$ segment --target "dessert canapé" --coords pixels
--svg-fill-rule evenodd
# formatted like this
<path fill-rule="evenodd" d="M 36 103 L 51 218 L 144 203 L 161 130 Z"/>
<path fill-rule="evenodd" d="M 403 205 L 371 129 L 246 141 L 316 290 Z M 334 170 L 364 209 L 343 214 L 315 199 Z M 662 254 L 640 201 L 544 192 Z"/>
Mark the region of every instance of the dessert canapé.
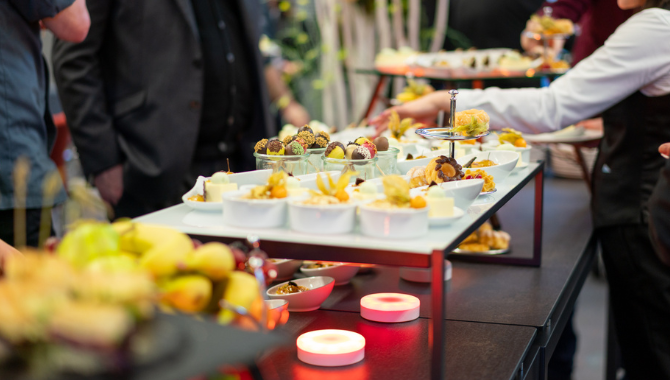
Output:
<path fill-rule="evenodd" d="M 438 186 L 431 186 L 428 190 L 426 194 L 426 201 L 429 208 L 429 217 L 450 217 L 454 215 L 454 199 L 450 197 L 447 197 L 444 190 Z"/>
<path fill-rule="evenodd" d="M 203 197 L 204 202 L 220 202 L 223 200 L 221 198 L 223 193 L 237 190 L 239 186 L 235 183 L 231 183 L 228 174 L 222 171 L 220 172 L 214 173 L 210 179 L 204 182 Z"/>
<path fill-rule="evenodd" d="M 421 209 L 426 207 L 426 202 L 424 198 L 420 196 L 417 196 L 411 199 L 410 192 L 410 188 L 409 183 L 399 176 L 395 175 L 388 175 L 382 178 L 384 189 L 385 199 L 375 201 L 369 204 L 370 207 L 385 209 L 391 209 L 408 208 Z"/>
<path fill-rule="evenodd" d="M 486 221 L 480 228 L 469 236 L 459 245 L 459 249 L 474 252 L 485 252 L 491 250 L 495 250 L 508 249 L 510 240 L 511 239 L 509 234 L 503 231 L 494 231 L 490 223 Z"/>
<path fill-rule="evenodd" d="M 303 286 L 298 285 L 294 282 L 290 281 L 286 284 L 281 286 L 277 289 L 276 294 L 280 294 L 281 295 L 298 293 L 306 291 L 310 290 L 309 289 Z"/>
<path fill-rule="evenodd" d="M 427 184 L 432 182 L 439 183 L 448 182 L 461 179 L 464 175 L 461 165 L 457 163 L 455 159 L 448 157 L 442 155 L 434 158 L 430 161 L 425 170 L 425 177 Z"/>
<path fill-rule="evenodd" d="M 486 112 L 482 110 L 471 109 L 463 111 L 456 112 L 454 116 L 455 120 L 455 124 L 452 128 L 452 131 L 460 134 L 463 136 L 468 136 L 472 137 L 481 135 L 488 131 L 490 118 Z"/>
<path fill-rule="evenodd" d="M 490 175 L 486 172 L 482 170 L 467 170 L 463 179 L 467 180 L 470 179 L 484 179 L 484 184 L 481 192 L 487 192 L 491 191 L 495 188 L 495 184 L 493 180 L 493 176 Z"/>

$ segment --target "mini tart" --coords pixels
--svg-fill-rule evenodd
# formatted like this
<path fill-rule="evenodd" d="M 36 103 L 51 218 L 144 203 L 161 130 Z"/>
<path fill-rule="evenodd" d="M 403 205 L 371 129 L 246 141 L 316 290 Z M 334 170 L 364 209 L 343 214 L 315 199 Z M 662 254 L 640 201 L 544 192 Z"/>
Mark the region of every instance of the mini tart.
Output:
<path fill-rule="evenodd" d="M 431 160 L 426 167 L 425 172 L 425 178 L 427 183 L 435 182 L 437 184 L 461 179 L 464 175 L 461 165 L 454 159 L 443 156 L 438 156 Z"/>
<path fill-rule="evenodd" d="M 426 181 L 426 175 L 425 168 L 420 166 L 411 168 L 407 174 L 409 177 L 410 188 L 415 188 L 425 186 L 429 184 Z"/>

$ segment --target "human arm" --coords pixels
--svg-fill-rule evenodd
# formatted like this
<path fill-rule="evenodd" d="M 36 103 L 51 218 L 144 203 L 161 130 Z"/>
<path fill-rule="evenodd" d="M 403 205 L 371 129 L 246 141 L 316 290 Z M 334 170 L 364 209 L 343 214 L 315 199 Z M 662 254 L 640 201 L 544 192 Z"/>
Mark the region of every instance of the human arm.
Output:
<path fill-rule="evenodd" d="M 283 117 L 286 122 L 298 126 L 307 124 L 311 121 L 310 116 L 303 106 L 294 99 L 289 88 L 285 84 L 280 71 L 273 64 L 268 64 L 265 69 L 265 76 L 271 101 L 277 104 Z"/>
<path fill-rule="evenodd" d="M 73 4 L 57 14 L 53 17 L 48 17 L 41 20 L 46 28 L 50 30 L 59 39 L 71 42 L 78 43 L 83 41 L 88 33 L 91 22 L 89 14 L 86 5 L 86 0 L 75 0 Z"/>
<path fill-rule="evenodd" d="M 73 140 L 77 148 L 85 174 L 96 176 L 122 164 L 123 160 L 107 98 L 101 64 L 103 45 L 113 0 L 96 0 L 89 2 L 88 6 L 92 24 L 87 38 L 81 43 L 75 44 L 56 39 L 53 50 L 54 73 L 58 86 L 59 95 Z M 115 180 L 120 181 L 119 170 L 113 170 Z M 104 199 L 112 203 L 113 199 L 108 198 Z M 103 193 L 106 189 L 100 189 Z"/>
<path fill-rule="evenodd" d="M 506 89 L 490 88 L 483 90 L 460 90 L 457 104 L 460 111 L 473 108 L 485 110 L 491 117 L 490 125 L 494 129 L 510 127 L 529 133 L 549 132 L 595 116 L 635 92 L 646 87 L 661 78 L 670 76 L 670 65 L 667 58 L 670 54 L 670 45 L 657 42 L 670 40 L 670 29 L 667 19 L 668 10 L 650 9 L 639 13 L 620 26 L 601 48 L 582 61 L 565 75 L 555 80 L 549 87 L 541 88 Z M 408 104 L 398 107 L 406 117 L 414 117 L 404 109 L 417 106 Z M 414 102 L 435 101 L 430 98 L 422 98 Z M 446 94 L 442 93 L 442 104 L 446 104 Z"/>

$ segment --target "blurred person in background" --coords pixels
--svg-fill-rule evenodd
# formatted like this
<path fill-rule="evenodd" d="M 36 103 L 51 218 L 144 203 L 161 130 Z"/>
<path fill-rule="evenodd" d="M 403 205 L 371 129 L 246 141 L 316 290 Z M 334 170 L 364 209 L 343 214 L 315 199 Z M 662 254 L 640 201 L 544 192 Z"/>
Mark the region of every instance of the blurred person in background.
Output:
<path fill-rule="evenodd" d="M 259 51 L 258 15 L 262 12 L 258 0 L 172 0 L 160 2 L 98 0 L 89 5 L 92 22 L 91 32 L 84 42 L 77 45 L 62 41 L 56 41 L 53 51 L 54 69 L 60 97 L 85 174 L 91 177 L 104 200 L 114 206 L 115 217 L 135 217 L 178 203 L 182 194 L 192 187 L 199 175 L 208 176 L 217 171 L 227 170 L 227 158 L 233 171 L 254 169 L 253 145 L 257 140 L 276 134 L 268 109 L 270 99 L 265 81 L 263 61 Z"/>
<path fill-rule="evenodd" d="M 670 143 L 665 143 L 659 147 L 659 153 L 666 158 L 665 165 L 661 171 L 659 180 L 650 198 L 649 205 L 650 213 L 649 224 L 651 237 L 660 260 L 667 266 L 670 267 L 670 162 L 667 158 L 670 154 Z"/>
<path fill-rule="evenodd" d="M 604 136 L 593 173 L 592 217 L 596 235 L 600 242 L 610 290 L 610 302 L 627 379 L 670 379 L 670 268 L 663 265 L 655 252 L 648 232 L 649 216 L 649 199 L 665 161 L 657 152 L 659 144 L 670 140 L 670 13 L 670 0 L 617 0 L 622 9 L 643 9 L 624 22 L 600 48 L 546 88 L 536 89 L 510 89 L 462 90 L 458 100 L 459 110 L 474 108 L 484 110 L 490 115 L 492 128 L 511 127 L 527 133 L 547 132 L 563 127 L 603 112 Z M 441 90 L 417 100 L 394 108 L 402 118 L 411 116 L 419 121 L 433 121 L 440 110 L 449 110 L 449 94 Z M 382 130 L 390 113 L 388 110 L 371 122 Z"/>
<path fill-rule="evenodd" d="M 85 0 L 0 0 L 0 239 L 12 245 L 38 246 L 39 232 L 41 222 L 42 208 L 50 208 L 65 201 L 66 197 L 62 183 L 58 184 L 60 188 L 51 200 L 43 198 L 43 183 L 48 176 L 56 172 L 56 166 L 48 155 L 54 143 L 56 131 L 49 109 L 47 69 L 42 54 L 42 45 L 40 37 L 41 24 L 61 39 L 77 43 L 86 37 L 90 23 Z M 28 177 L 25 194 L 17 194 L 14 186 L 15 164 L 21 156 L 29 159 Z M 14 225 L 14 214 L 17 206 L 25 210 L 26 225 Z M 25 229 L 25 241 L 14 242 L 15 229 Z M 25 205 L 16 203 L 24 197 Z M 50 221 L 42 221 L 49 227 Z M 4 243 L 0 249 L 5 252 Z"/>

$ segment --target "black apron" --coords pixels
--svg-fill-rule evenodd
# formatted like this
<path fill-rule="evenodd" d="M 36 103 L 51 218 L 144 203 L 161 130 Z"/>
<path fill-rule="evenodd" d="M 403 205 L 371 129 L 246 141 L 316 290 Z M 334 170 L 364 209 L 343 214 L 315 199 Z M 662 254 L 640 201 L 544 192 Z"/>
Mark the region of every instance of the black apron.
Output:
<path fill-rule="evenodd" d="M 604 137 L 600 144 L 600 149 L 593 172 L 593 186 L 592 209 L 594 228 L 648 223 L 648 200 L 659 178 L 660 170 L 665 164 L 665 159 L 660 156 L 658 148 L 662 143 L 670 142 L 670 94 L 657 97 L 647 97 L 638 91 L 603 113 Z"/>

